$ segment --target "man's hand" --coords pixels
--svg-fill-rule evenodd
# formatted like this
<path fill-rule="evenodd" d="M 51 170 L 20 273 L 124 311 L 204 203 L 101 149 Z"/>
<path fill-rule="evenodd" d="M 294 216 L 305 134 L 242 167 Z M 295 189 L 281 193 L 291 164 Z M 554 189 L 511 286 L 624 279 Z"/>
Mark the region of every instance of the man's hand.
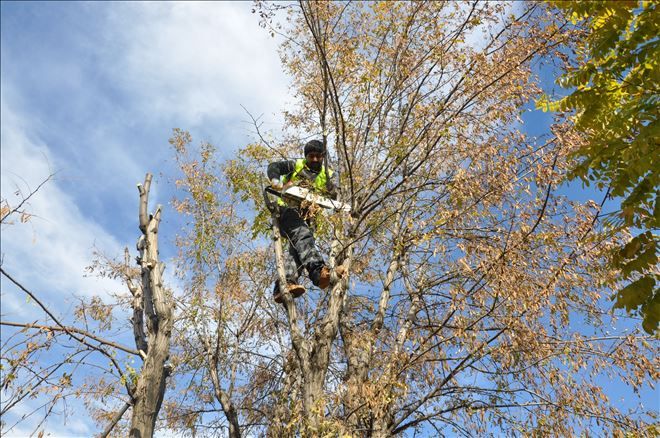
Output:
<path fill-rule="evenodd" d="M 282 182 L 278 179 L 273 178 L 270 182 L 272 188 L 276 190 L 281 191 L 283 190 L 283 186 Z"/>

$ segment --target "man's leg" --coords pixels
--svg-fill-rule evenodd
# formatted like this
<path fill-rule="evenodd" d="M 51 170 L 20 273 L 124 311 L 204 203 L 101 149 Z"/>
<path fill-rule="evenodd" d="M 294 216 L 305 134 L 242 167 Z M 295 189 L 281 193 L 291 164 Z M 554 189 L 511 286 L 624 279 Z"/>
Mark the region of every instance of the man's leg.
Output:
<path fill-rule="evenodd" d="M 329 273 L 324 273 L 325 264 L 323 258 L 316 247 L 314 237 L 308 225 L 300 216 L 297 210 L 290 208 L 284 209 L 280 218 L 280 225 L 282 233 L 286 236 L 289 241 L 292 248 L 292 253 L 297 254 L 297 260 L 307 269 L 310 278 L 315 285 L 323 287 L 327 287 L 327 281 L 325 277 L 329 277 Z"/>
<path fill-rule="evenodd" d="M 300 296 L 305 292 L 305 288 L 297 283 L 303 268 L 303 267 L 293 243 L 289 240 L 288 250 L 284 255 L 284 261 L 285 274 L 289 291 L 295 298 Z M 276 302 L 279 303 L 283 302 L 283 298 L 280 292 L 279 282 L 279 278 L 276 278 L 273 291 L 273 295 Z M 285 228 L 282 224 L 284 220 L 284 214 L 282 214 L 280 220 L 280 230 L 286 238 Z"/>
<path fill-rule="evenodd" d="M 298 256 L 298 254 L 294 246 L 289 242 L 288 250 L 284 257 L 284 262 L 287 282 L 291 283 L 298 283 L 298 280 L 304 268 Z"/>
<path fill-rule="evenodd" d="M 305 293 L 305 288 L 297 283 L 302 269 L 301 264 L 294 249 L 289 242 L 287 253 L 284 256 L 284 266 L 286 275 L 287 285 L 291 294 L 296 298 Z M 274 298 L 277 303 L 283 302 L 283 298 L 280 292 L 279 285 L 279 278 L 277 278 L 274 285 L 273 294 Z"/>

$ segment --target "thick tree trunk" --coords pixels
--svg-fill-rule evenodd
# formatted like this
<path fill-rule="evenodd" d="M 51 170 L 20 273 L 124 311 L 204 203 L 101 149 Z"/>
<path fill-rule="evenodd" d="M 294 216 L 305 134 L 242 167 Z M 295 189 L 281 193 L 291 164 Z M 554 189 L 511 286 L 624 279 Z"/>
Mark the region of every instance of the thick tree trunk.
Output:
<path fill-rule="evenodd" d="M 313 436 L 317 434 L 320 428 L 325 411 L 324 406 L 323 389 L 328 362 L 322 361 L 310 364 L 309 369 L 303 377 L 303 386 L 302 390 L 303 404 L 303 410 L 306 421 L 306 428 L 309 435 Z"/>
<path fill-rule="evenodd" d="M 141 438 L 152 437 L 154 432 L 155 425 L 161 406 L 166 386 L 166 379 L 169 374 L 164 364 L 169 354 L 169 344 L 156 346 L 152 349 L 160 350 L 152 354 L 148 355 L 144 363 L 134 396 L 135 404 L 134 402 L 130 431 L 130 437 Z M 169 343 L 169 338 L 165 342 Z"/>
<path fill-rule="evenodd" d="M 357 430 L 363 428 L 366 418 L 369 413 L 365 411 L 363 388 L 368 376 L 369 363 L 371 358 L 371 341 L 366 338 L 364 331 L 355 331 L 352 324 L 342 318 L 341 325 L 341 332 L 347 364 L 347 367 L 344 379 L 346 390 L 344 401 L 344 410 L 346 414 L 345 422 L 349 430 Z M 346 313 L 350 313 L 349 309 Z"/>
<path fill-rule="evenodd" d="M 306 433 L 311 436 L 315 436 L 320 433 L 320 426 L 325 416 L 324 385 L 329 364 L 332 345 L 338 335 L 340 316 L 346 300 L 347 278 L 339 279 L 335 276 L 326 314 L 313 330 L 314 336 L 309 339 L 304 339 L 300 351 L 304 353 L 300 357 L 303 373 L 303 384 L 302 391 L 303 411 L 306 421 Z M 343 260 L 344 269 L 348 271 L 350 264 L 350 256 Z M 338 242 L 334 242 L 333 246 L 338 246 Z"/>
<path fill-rule="evenodd" d="M 171 370 L 166 364 L 169 354 L 169 347 L 173 321 L 172 317 L 173 301 L 166 295 L 162 282 L 162 273 L 165 267 L 158 259 L 158 228 L 160 220 L 161 210 L 159 205 L 153 216 L 147 216 L 148 197 L 151 180 L 151 175 L 147 173 L 144 186 L 138 185 L 140 196 L 140 208 L 139 212 L 140 228 L 143 234 L 138 241 L 138 247 L 140 254 L 138 261 L 141 267 L 142 279 L 141 289 L 142 293 L 142 309 L 146 315 L 147 340 L 141 339 L 141 327 L 134 329 L 138 346 L 146 349 L 144 362 L 133 393 L 133 407 L 130 431 L 130 437 L 141 438 L 152 437 L 155 425 L 162 403 L 166 387 L 166 380 Z M 134 323 L 141 323 L 143 318 L 134 315 Z"/>
<path fill-rule="evenodd" d="M 324 398 L 324 385 L 329 363 L 331 347 L 338 334 L 340 317 L 346 301 L 346 292 L 348 285 L 347 277 L 338 278 L 336 272 L 331 273 L 331 283 L 332 287 L 326 313 L 322 320 L 316 323 L 312 332 L 313 336 L 305 336 L 299 325 L 297 310 L 293 297 L 285 289 L 286 283 L 282 245 L 282 240 L 279 229 L 279 220 L 277 208 L 271 204 L 266 194 L 266 203 L 272 215 L 272 232 L 276 258 L 276 265 L 282 294 L 289 325 L 291 341 L 297 362 L 297 368 L 301 374 L 301 385 L 300 389 L 303 414 L 302 434 L 308 436 L 317 436 L 320 432 L 320 427 L 325 415 Z M 335 239 L 332 243 L 332 250 L 330 258 L 331 266 L 333 261 L 343 265 L 343 272 L 349 272 L 351 259 L 350 254 L 351 249 L 342 247 L 340 240 Z M 349 233 L 347 240 L 352 241 L 353 236 Z M 341 257 L 334 258 L 341 253 Z"/>

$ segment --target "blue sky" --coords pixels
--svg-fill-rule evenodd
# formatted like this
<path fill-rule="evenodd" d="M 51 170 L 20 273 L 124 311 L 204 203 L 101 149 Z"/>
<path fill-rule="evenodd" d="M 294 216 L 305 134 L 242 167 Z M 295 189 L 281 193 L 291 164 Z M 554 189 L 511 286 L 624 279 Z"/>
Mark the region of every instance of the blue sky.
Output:
<path fill-rule="evenodd" d="M 168 140 L 174 127 L 190 130 L 195 143 L 204 140 L 214 144 L 223 158 L 253 139 L 247 115 L 241 105 L 257 116 L 262 114 L 266 129 L 278 127 L 287 97 L 288 81 L 280 67 L 276 40 L 260 27 L 249 2 L 190 3 L 154 2 L 117 3 L 113 2 L 1 2 L 1 193 L 12 206 L 53 172 L 56 176 L 31 200 L 27 209 L 35 216 L 27 223 L 2 227 L 2 266 L 65 318 L 74 304 L 70 296 L 106 295 L 124 288 L 120 283 L 83 276 L 95 247 L 112 256 L 121 254 L 124 246 L 133 248 L 137 235 L 137 185 L 148 171 L 155 173 L 151 196 L 151 210 L 158 203 L 164 204 L 163 236 L 171 235 L 169 242 L 163 242 L 161 253 L 163 260 L 173 255 L 174 215 L 169 206 L 171 184 L 158 174 L 172 169 L 172 155 Z M 9 321 L 27 321 L 37 312 L 4 278 L 2 282 L 2 318 Z M 87 436 L 97 431 L 91 425 L 77 420 L 65 426 L 52 422 L 46 429 L 59 436 Z M 19 437 L 28 429 L 13 430 Z"/>
<path fill-rule="evenodd" d="M 175 254 L 171 242 L 177 225 L 169 205 L 171 184 L 158 173 L 172 171 L 172 154 L 168 141 L 173 127 L 190 130 L 195 143 L 204 140 L 214 144 L 222 157 L 230 157 L 237 148 L 253 140 L 243 105 L 253 114 L 262 114 L 267 128 L 276 129 L 281 123 L 281 113 L 287 102 L 288 80 L 280 68 L 276 40 L 260 27 L 249 2 L 192 3 L 156 2 L 117 3 L 113 2 L 1 2 L 0 94 L 1 134 L 0 166 L 2 198 L 15 206 L 22 194 L 26 194 L 53 172 L 57 175 L 31 200 L 28 210 L 36 216 L 29 222 L 2 228 L 2 266 L 64 316 L 72 306 L 71 296 L 107 295 L 124 287 L 115 281 L 84 277 L 84 269 L 90 262 L 94 246 L 110 255 L 119 255 L 125 245 L 132 248 L 138 235 L 136 183 L 141 182 L 148 171 L 155 173 L 151 209 L 159 202 L 165 206 L 162 236 L 171 236 L 160 251 L 164 260 Z M 2 319 L 25 322 L 36 312 L 15 289 L 2 280 Z M 89 423 L 76 419 L 63 427 L 56 421 L 47 427 L 55 436 L 87 436 L 98 431 Z M 552 117 L 535 111 L 524 119 L 545 129 Z M 648 394 L 647 401 L 657 401 L 657 392 Z M 586 192 L 567 190 L 581 199 Z M 28 428 L 14 430 L 18 437 Z M 620 386 L 614 383 L 610 389 L 617 392 Z"/>
<path fill-rule="evenodd" d="M 171 150 L 167 141 L 174 126 L 189 130 L 195 141 L 211 141 L 225 157 L 252 139 L 243 106 L 275 126 L 286 97 L 287 81 L 280 69 L 275 42 L 258 25 L 258 18 L 250 12 L 250 3 L 106 3 L 2 2 L 2 197 L 16 204 L 15 189 L 27 192 L 54 171 L 57 176 L 30 205 L 30 211 L 39 217 L 27 225 L 3 230 L 3 248 L 6 270 L 28 274 L 21 261 L 27 253 L 43 252 L 41 246 L 53 246 L 55 240 L 86 253 L 94 243 L 112 251 L 136 239 L 137 184 L 148 170 L 157 174 L 151 201 L 168 205 L 169 195 L 162 192 L 167 184 L 157 173 L 171 169 Z M 80 263 L 65 272 L 57 268 L 63 278 L 81 276 Z M 45 283 L 35 278 L 34 287 L 52 285 L 48 275 Z"/>

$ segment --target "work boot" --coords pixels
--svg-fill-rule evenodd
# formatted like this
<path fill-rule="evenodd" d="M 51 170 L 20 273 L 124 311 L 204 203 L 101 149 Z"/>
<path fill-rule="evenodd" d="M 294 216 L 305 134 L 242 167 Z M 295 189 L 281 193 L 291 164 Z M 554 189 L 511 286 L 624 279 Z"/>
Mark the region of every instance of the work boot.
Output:
<path fill-rule="evenodd" d="M 326 289 L 329 285 L 330 281 L 330 269 L 326 265 L 322 265 L 321 267 L 315 270 L 310 274 L 310 278 L 313 284 L 318 287 L 322 289 Z M 340 265 L 335 268 L 335 272 L 339 278 L 344 272 L 344 268 Z"/>
<path fill-rule="evenodd" d="M 291 282 L 287 282 L 287 287 L 290 294 L 295 298 L 300 296 L 305 293 L 305 288 L 301 285 Z M 283 295 L 280 290 L 279 285 L 279 280 L 277 280 L 274 287 L 273 294 L 274 301 L 279 304 L 284 301 Z"/>

